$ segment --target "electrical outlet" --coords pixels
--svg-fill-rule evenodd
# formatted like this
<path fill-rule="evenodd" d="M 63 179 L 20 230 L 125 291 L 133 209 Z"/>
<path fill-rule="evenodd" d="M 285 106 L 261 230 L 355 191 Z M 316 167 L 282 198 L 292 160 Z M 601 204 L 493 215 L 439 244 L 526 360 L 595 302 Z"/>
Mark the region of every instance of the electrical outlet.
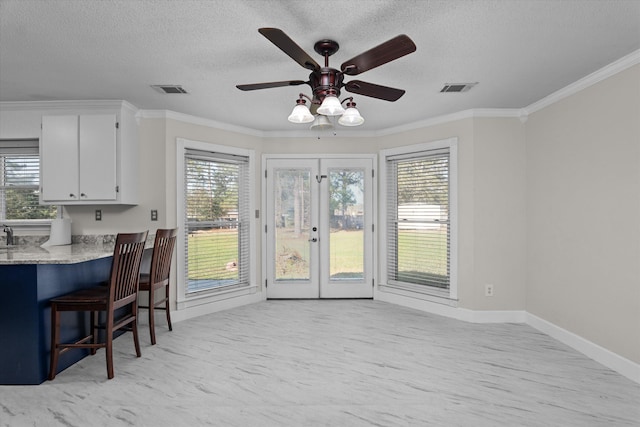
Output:
<path fill-rule="evenodd" d="M 151 221 L 157 221 L 158 219 L 158 211 L 154 209 L 155 210 L 151 210 Z"/>
<path fill-rule="evenodd" d="M 494 287 L 492 284 L 489 284 L 485 285 L 485 295 L 486 297 L 490 297 L 494 296 Z"/>
<path fill-rule="evenodd" d="M 96 209 L 98 210 L 95 210 L 95 220 L 97 221 L 101 221 L 102 219 L 102 211 L 100 209 Z"/>

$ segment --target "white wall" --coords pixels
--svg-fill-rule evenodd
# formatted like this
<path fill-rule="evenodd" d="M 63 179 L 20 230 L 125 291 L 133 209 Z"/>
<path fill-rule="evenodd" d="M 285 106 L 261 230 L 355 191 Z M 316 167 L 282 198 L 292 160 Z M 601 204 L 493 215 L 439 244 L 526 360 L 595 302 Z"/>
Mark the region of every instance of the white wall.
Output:
<path fill-rule="evenodd" d="M 526 302 L 527 311 L 539 317 L 635 362 L 640 364 L 640 66 L 637 65 L 532 114 L 526 123 L 527 175 L 527 267 Z"/>
<path fill-rule="evenodd" d="M 474 121 L 474 217 L 473 222 L 475 265 L 473 280 L 474 303 L 469 307 L 475 310 L 525 310 L 526 234 L 526 165 L 524 131 L 522 123 L 516 118 L 479 118 Z M 485 297 L 485 287 L 488 283 L 494 286 L 494 297 Z"/>

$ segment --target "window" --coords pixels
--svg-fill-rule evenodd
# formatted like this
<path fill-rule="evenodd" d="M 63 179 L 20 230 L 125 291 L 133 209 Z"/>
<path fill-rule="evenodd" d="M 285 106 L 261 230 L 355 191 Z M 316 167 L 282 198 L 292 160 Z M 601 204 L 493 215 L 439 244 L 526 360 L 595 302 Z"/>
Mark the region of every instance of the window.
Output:
<path fill-rule="evenodd" d="M 251 259 L 250 254 L 250 156 L 225 152 L 211 151 L 186 147 L 183 152 L 183 212 L 181 216 L 184 222 L 184 282 L 183 291 L 186 298 L 204 293 L 248 286 L 250 282 Z"/>
<path fill-rule="evenodd" d="M 38 140 L 1 140 L 0 145 L 0 222 L 17 221 L 24 223 L 35 220 L 52 219 L 56 217 L 57 207 L 39 204 L 39 169 Z"/>
<path fill-rule="evenodd" d="M 403 149 L 388 150 L 384 154 L 386 181 L 386 217 L 385 232 L 386 257 L 385 264 L 386 285 L 425 292 L 452 298 L 456 298 L 456 288 L 452 277 L 455 264 L 452 261 L 452 219 L 455 215 L 455 206 L 452 202 L 455 191 L 455 180 L 451 178 L 456 152 L 454 140 L 448 140 L 435 144 L 425 144 Z"/>

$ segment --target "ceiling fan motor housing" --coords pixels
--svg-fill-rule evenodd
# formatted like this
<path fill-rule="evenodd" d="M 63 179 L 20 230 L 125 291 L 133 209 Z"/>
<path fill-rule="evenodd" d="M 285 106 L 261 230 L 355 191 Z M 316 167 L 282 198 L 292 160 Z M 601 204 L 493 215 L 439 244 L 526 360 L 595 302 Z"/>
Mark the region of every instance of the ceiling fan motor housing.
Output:
<path fill-rule="evenodd" d="M 314 102 L 318 101 L 320 104 L 327 95 L 334 95 L 339 98 L 340 94 L 340 89 L 343 85 L 344 74 L 336 69 L 328 67 L 322 67 L 321 69 L 310 74 L 309 79 L 309 83 L 312 89 Z"/>

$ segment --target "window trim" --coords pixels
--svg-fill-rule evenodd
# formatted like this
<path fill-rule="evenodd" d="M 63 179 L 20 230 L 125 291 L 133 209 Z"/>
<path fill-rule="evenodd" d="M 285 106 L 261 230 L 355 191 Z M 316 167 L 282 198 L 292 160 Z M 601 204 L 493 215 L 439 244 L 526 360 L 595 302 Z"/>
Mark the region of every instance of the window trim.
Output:
<path fill-rule="evenodd" d="M 179 228 L 183 229 L 185 222 L 184 190 L 185 178 L 185 150 L 199 150 L 209 152 L 218 152 L 224 155 L 231 155 L 249 157 L 249 199 L 248 208 L 251 220 L 249 235 L 249 255 L 251 259 L 256 259 L 255 221 L 253 213 L 255 209 L 255 152 L 251 150 L 182 138 L 176 138 L 176 195 L 177 223 Z M 235 287 L 225 287 L 188 294 L 185 279 L 186 252 L 181 249 L 185 247 L 185 232 L 179 232 L 177 238 L 177 281 L 177 306 L 179 310 L 226 299 L 255 293 L 257 288 L 255 262 L 249 267 L 249 286 Z"/>
<path fill-rule="evenodd" d="M 6 155 L 13 155 L 11 154 L 38 156 L 39 175 L 41 171 L 40 143 L 39 138 L 6 138 L 0 140 L 0 157 Z M 53 219 L 40 218 L 38 219 L 5 219 L 0 219 L 0 223 L 5 224 L 15 229 L 28 230 L 30 234 L 37 232 L 44 232 L 48 233 Z M 57 218 L 62 216 L 61 206 L 57 206 Z M 38 189 L 39 192 L 41 188 L 41 176 L 39 176 Z"/>
<path fill-rule="evenodd" d="M 458 190 L 458 183 L 457 179 L 458 173 L 458 140 L 456 136 L 446 139 L 381 150 L 379 160 L 379 202 L 380 218 L 388 218 L 387 166 L 387 160 L 391 157 L 416 155 L 422 152 L 443 149 L 449 149 L 449 180 L 450 260 L 450 284 L 448 290 L 442 290 L 428 286 L 394 282 L 388 282 L 388 269 L 387 252 L 389 248 L 385 237 L 387 233 L 387 222 L 381 220 L 379 230 L 380 243 L 379 260 L 380 266 L 379 275 L 380 279 L 378 287 L 378 291 L 399 291 L 404 294 L 413 295 L 418 298 L 440 303 L 447 303 L 458 300 L 458 204 L 457 200 Z"/>

